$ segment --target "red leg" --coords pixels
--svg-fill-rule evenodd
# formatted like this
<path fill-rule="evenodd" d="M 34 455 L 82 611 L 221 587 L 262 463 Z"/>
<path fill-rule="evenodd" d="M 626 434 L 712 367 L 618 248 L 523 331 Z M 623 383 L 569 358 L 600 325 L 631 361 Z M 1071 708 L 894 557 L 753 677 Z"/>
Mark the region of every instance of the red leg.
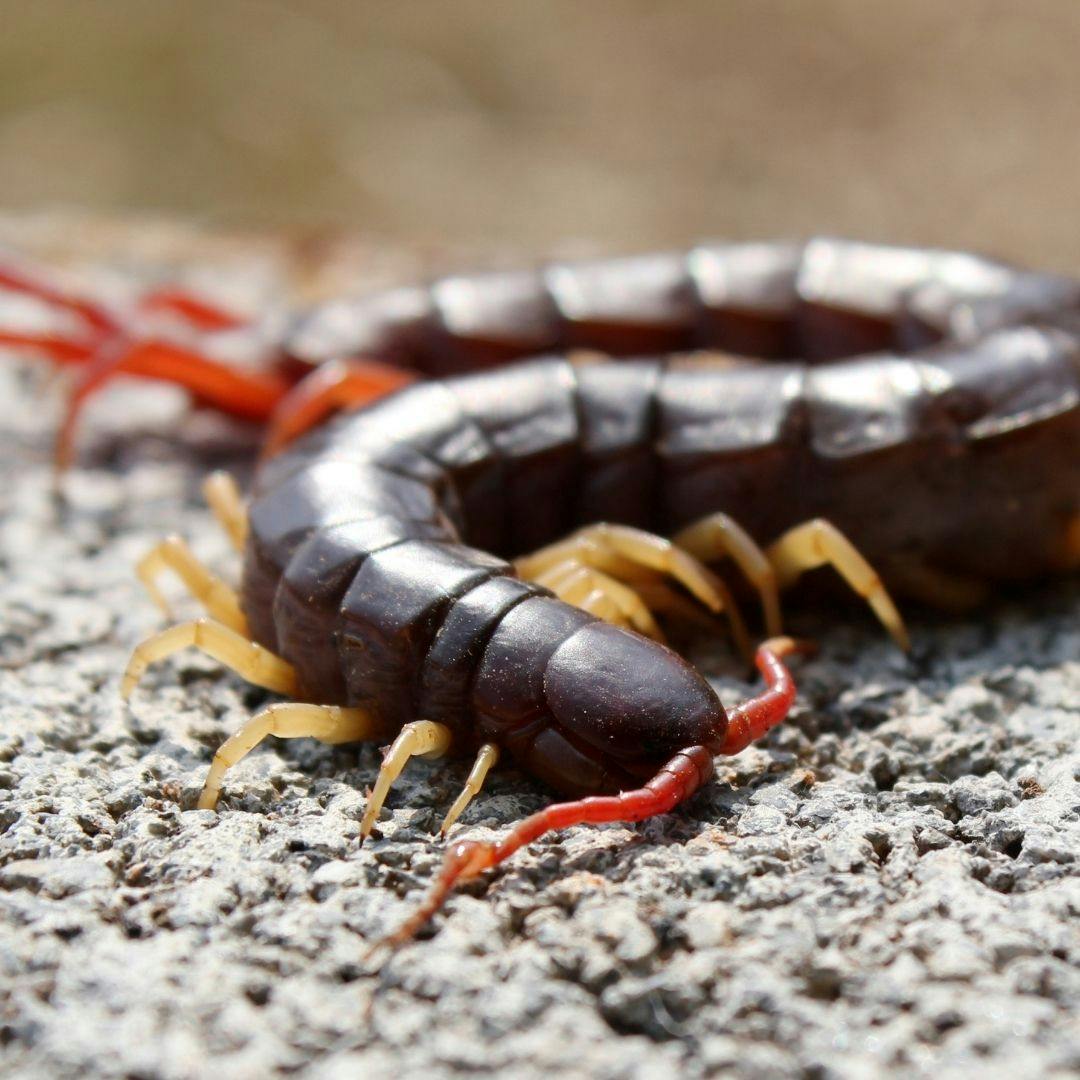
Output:
<path fill-rule="evenodd" d="M 183 290 L 172 288 L 161 288 L 142 297 L 139 302 L 139 309 L 150 312 L 162 311 L 181 316 L 192 326 L 205 331 L 217 331 L 233 329 L 246 325 L 247 321 L 220 307 L 209 303 Z"/>
<path fill-rule="evenodd" d="M 497 844 L 464 840 L 452 846 L 427 898 L 399 930 L 379 944 L 395 946 L 411 939 L 439 908 L 458 882 L 468 880 L 504 861 L 522 847 L 546 832 L 579 824 L 595 824 L 622 821 L 636 821 L 668 812 L 687 799 L 714 774 L 712 753 L 703 746 L 695 746 L 678 753 L 642 788 L 607 797 L 592 797 L 550 806 L 521 821 Z"/>
<path fill-rule="evenodd" d="M 113 333 L 117 328 L 116 320 L 103 306 L 93 301 L 70 297 L 50 286 L 10 267 L 0 266 L 0 289 L 34 296 L 52 305 L 77 315 L 100 334 Z"/>
<path fill-rule="evenodd" d="M 786 636 L 768 640 L 758 647 L 755 659 L 756 666 L 764 677 L 768 687 L 762 694 L 728 710 L 728 725 L 723 743 L 717 753 L 727 756 L 733 756 L 764 735 L 786 717 L 795 698 L 796 690 L 793 679 L 781 658 L 792 653 L 808 653 L 814 649 L 809 642 L 798 642 Z"/>
<path fill-rule="evenodd" d="M 0 289 L 34 296 L 54 306 L 77 315 L 100 334 L 113 333 L 120 329 L 118 320 L 101 305 L 93 301 L 69 296 L 57 289 L 10 267 L 0 266 Z M 145 312 L 164 311 L 181 316 L 194 327 L 208 331 L 232 329 L 244 325 L 245 320 L 184 290 L 168 287 L 152 291 L 141 298 L 137 307 Z"/>
<path fill-rule="evenodd" d="M 101 339 L 118 335 L 122 329 L 119 319 L 96 302 L 68 296 L 55 288 L 14 269 L 0 265 L 0 289 L 33 296 L 51 305 L 79 316 L 93 331 L 92 337 L 97 344 L 62 336 L 0 332 L 0 345 L 39 349 L 60 363 L 78 363 L 90 358 L 99 350 Z M 164 311 L 181 317 L 193 327 L 205 331 L 218 331 L 232 329 L 245 325 L 246 320 L 183 290 L 172 288 L 162 288 L 148 293 L 139 300 L 138 309 L 148 312 Z"/>
<path fill-rule="evenodd" d="M 94 355 L 104 337 L 116 331 L 115 319 L 99 305 L 91 301 L 68 297 L 54 288 L 19 271 L 0 265 L 0 290 L 28 295 L 75 315 L 86 324 L 86 331 L 81 335 L 0 331 L 0 345 L 43 353 L 51 359 L 62 364 L 83 363 Z"/>
<path fill-rule="evenodd" d="M 135 375 L 171 382 L 190 390 L 200 401 L 230 415 L 265 422 L 289 389 L 290 381 L 273 372 L 256 373 L 235 369 L 197 353 L 194 349 L 155 339 L 138 340 L 119 320 L 95 302 L 68 297 L 56 289 L 15 270 L 0 266 L 0 288 L 33 296 L 80 317 L 87 325 L 87 337 L 0 332 L 0 344 L 41 351 L 58 363 L 85 365 L 70 397 L 56 443 L 54 460 L 61 471 L 70 461 L 76 420 L 89 397 L 117 374 Z M 197 330 L 219 331 L 244 325 L 237 316 L 180 290 L 168 288 L 148 293 L 137 305 L 144 311 L 164 311 L 179 316 Z"/>
<path fill-rule="evenodd" d="M 7 346 L 20 349 L 28 349 L 45 354 L 50 359 L 61 364 L 79 364 L 85 362 L 95 354 L 99 347 L 98 343 L 84 343 L 70 338 L 47 334 L 28 334 L 0 331 L 0 346 Z"/>
<path fill-rule="evenodd" d="M 609 797 L 595 797 L 550 806 L 521 821 L 498 843 L 463 841 L 453 845 L 425 901 L 397 932 L 378 944 L 394 947 L 408 941 L 436 913 L 457 883 L 468 880 L 497 865 L 547 831 L 579 824 L 638 820 L 665 813 L 686 800 L 713 775 L 713 751 L 697 745 L 675 755 L 644 788 Z M 808 653 L 812 645 L 784 637 L 768 640 L 757 649 L 756 664 L 768 683 L 765 692 L 728 711 L 729 724 L 719 754 L 735 754 L 785 718 L 795 697 L 795 684 L 781 657 L 797 652 Z"/>
<path fill-rule="evenodd" d="M 263 450 L 264 456 L 270 456 L 338 410 L 365 404 L 413 381 L 416 377 L 407 371 L 377 361 L 361 360 L 337 360 L 322 364 L 297 384 L 281 402 L 270 421 Z"/>
<path fill-rule="evenodd" d="M 176 384 L 190 391 L 201 401 L 225 413 L 244 419 L 266 421 L 289 389 L 289 382 L 279 374 L 243 371 L 209 359 L 191 350 L 165 342 L 151 340 L 133 344 L 125 342 L 104 352 L 81 372 L 79 381 L 69 399 L 64 419 L 57 436 L 55 460 L 58 469 L 63 470 L 70 462 L 75 424 L 83 406 L 91 395 L 112 378 L 121 374 L 148 377 Z"/>

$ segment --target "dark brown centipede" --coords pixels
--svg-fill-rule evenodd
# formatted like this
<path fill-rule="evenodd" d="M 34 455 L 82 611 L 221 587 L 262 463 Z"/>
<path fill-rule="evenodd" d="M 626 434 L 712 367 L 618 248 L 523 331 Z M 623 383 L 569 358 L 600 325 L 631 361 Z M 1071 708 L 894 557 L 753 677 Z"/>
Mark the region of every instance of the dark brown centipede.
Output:
<path fill-rule="evenodd" d="M 459 880 L 476 875 L 546 830 L 584 821 L 634 820 L 676 807 L 711 775 L 713 755 L 736 752 L 785 716 L 795 691 L 782 659 L 794 644 L 774 636 L 756 655 L 770 688 L 728 714 L 695 669 L 660 643 L 649 605 L 684 611 L 688 599 L 665 580 L 733 618 L 736 602 L 705 564 L 731 556 L 761 596 L 769 635 L 778 631 L 776 590 L 813 566 L 832 561 L 902 640 L 889 591 L 949 606 L 975 601 L 988 585 L 1075 570 L 1080 557 L 1080 283 L 1061 277 L 1021 272 L 974 256 L 817 240 L 806 243 L 699 247 L 691 252 L 444 281 L 314 313 L 287 337 L 288 356 L 345 355 L 398 363 L 434 375 L 536 354 L 554 354 L 514 366 L 418 384 L 315 430 L 262 466 L 246 515 L 217 480 L 213 500 L 237 539 L 245 535 L 243 584 L 238 599 L 173 540 L 154 550 L 142 569 L 148 581 L 165 566 L 181 574 L 214 617 L 168 629 L 137 648 L 124 684 L 128 693 L 147 664 L 187 645 L 198 645 L 260 684 L 309 704 L 270 706 L 219 749 L 201 805 L 214 805 L 225 769 L 270 733 L 338 741 L 396 736 L 370 800 L 367 831 L 391 781 L 411 753 L 477 753 L 466 802 L 499 750 L 576 802 L 554 805 L 521 823 L 499 844 L 456 842 L 426 904 L 400 935 L 409 935 Z M 619 364 L 574 362 L 574 349 L 634 358 Z M 294 416 L 342 399 L 318 391 Z M 749 537 L 774 541 L 764 552 Z"/>

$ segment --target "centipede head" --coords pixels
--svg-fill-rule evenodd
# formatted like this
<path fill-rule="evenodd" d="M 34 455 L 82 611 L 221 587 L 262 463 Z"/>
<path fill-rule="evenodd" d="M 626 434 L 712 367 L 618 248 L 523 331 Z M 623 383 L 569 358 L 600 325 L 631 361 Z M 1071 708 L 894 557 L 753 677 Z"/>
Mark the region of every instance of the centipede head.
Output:
<path fill-rule="evenodd" d="M 727 715 L 715 691 L 693 666 L 668 647 L 602 621 L 580 630 L 556 651 L 546 668 L 545 689 L 547 701 L 560 727 L 636 773 L 642 764 L 656 764 L 689 745 L 718 746 L 722 743 L 727 727 Z"/>

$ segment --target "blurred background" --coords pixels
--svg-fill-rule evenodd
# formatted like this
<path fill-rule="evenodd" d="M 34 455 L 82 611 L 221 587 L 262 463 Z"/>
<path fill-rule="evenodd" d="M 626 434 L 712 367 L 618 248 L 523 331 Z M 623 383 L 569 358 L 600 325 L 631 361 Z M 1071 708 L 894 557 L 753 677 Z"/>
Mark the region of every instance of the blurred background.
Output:
<path fill-rule="evenodd" d="M 95 215 L 179 218 L 217 229 L 274 231 L 313 236 L 340 230 L 391 242 L 537 252 L 573 249 L 628 251 L 703 238 L 738 238 L 830 232 L 877 239 L 965 246 L 1061 269 L 1080 270 L 1080 7 L 1078 0 L 711 0 L 630 0 L 389 3 L 383 0 L 0 0 L 0 208 L 10 213 L 90 212 Z"/>

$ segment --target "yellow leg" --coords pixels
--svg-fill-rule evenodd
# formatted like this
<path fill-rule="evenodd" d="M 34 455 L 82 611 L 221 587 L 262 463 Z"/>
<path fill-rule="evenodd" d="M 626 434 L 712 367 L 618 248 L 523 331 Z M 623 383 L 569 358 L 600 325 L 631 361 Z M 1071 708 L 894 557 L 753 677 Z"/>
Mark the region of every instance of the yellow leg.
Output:
<path fill-rule="evenodd" d="M 670 540 L 629 526 L 599 524 L 584 528 L 566 540 L 546 547 L 535 553 L 516 560 L 515 566 L 520 576 L 533 581 L 547 570 L 562 563 L 573 561 L 620 579 L 634 578 L 633 569 L 644 569 L 674 578 L 711 611 L 725 613 L 729 620 L 737 647 L 746 657 L 751 655 L 749 638 L 740 613 L 724 583 L 697 559 L 674 545 Z"/>
<path fill-rule="evenodd" d="M 121 683 L 121 696 L 127 699 L 149 665 L 188 647 L 194 647 L 224 664 L 250 682 L 286 696 L 293 696 L 296 691 L 296 675 L 292 666 L 266 649 L 226 626 L 208 618 L 176 625 L 146 639 L 134 651 Z"/>
<path fill-rule="evenodd" d="M 559 598 L 617 625 L 628 626 L 655 640 L 664 641 L 663 634 L 645 603 L 637 592 L 608 575 L 569 560 L 542 573 L 535 579 L 536 583 L 551 589 Z"/>
<path fill-rule="evenodd" d="M 776 572 L 779 585 L 783 587 L 794 583 L 805 571 L 831 564 L 858 595 L 864 598 L 901 649 L 907 651 L 909 647 L 909 638 L 902 618 L 876 572 L 845 536 L 831 523 L 823 519 L 815 519 L 792 528 L 768 548 L 766 553 Z"/>
<path fill-rule="evenodd" d="M 247 534 L 247 516 L 242 497 L 232 476 L 222 471 L 216 471 L 204 480 L 203 493 L 215 517 L 228 535 L 233 546 L 238 551 L 243 552 Z"/>
<path fill-rule="evenodd" d="M 251 718 L 217 750 L 198 802 L 199 809 L 215 809 L 226 771 L 242 759 L 270 734 L 282 738 L 312 737 L 326 743 L 353 742 L 377 737 L 380 733 L 369 714 L 362 709 L 308 704 L 287 703 L 270 705 Z"/>
<path fill-rule="evenodd" d="M 444 837 L 475 796 L 480 791 L 489 771 L 498 762 L 499 754 L 498 747 L 492 743 L 485 743 L 479 750 L 462 791 L 446 815 L 440 829 L 440 835 Z"/>
<path fill-rule="evenodd" d="M 450 729 L 441 724 L 428 721 L 417 721 L 404 726 L 385 756 L 367 805 L 360 827 L 361 839 L 366 839 L 379 815 L 391 785 L 400 774 L 411 756 L 440 757 L 449 749 L 452 737 Z"/>
<path fill-rule="evenodd" d="M 771 638 L 781 635 L 781 620 L 779 594 L 776 574 L 765 553 L 746 531 L 725 513 L 714 513 L 682 530 L 673 537 L 673 542 L 703 562 L 710 563 L 726 556 L 731 558 L 758 592 L 761 600 L 766 637 Z"/>
<path fill-rule="evenodd" d="M 698 627 L 704 632 L 716 635 L 721 629 L 718 617 L 704 610 L 687 596 L 678 592 L 660 580 L 641 580 L 634 583 L 634 590 L 651 611 L 668 615 L 674 618 Z"/>
<path fill-rule="evenodd" d="M 153 600 L 166 616 L 170 616 L 170 609 L 156 582 L 157 576 L 165 570 L 171 570 L 183 581 L 191 595 L 201 603 L 211 617 L 243 635 L 247 634 L 247 621 L 240 607 L 236 592 L 221 579 L 213 574 L 200 563 L 183 539 L 177 536 L 170 536 L 151 549 L 139 562 L 136 569 L 137 575 Z"/>
<path fill-rule="evenodd" d="M 534 578 L 545 569 L 571 558 L 597 569 L 606 570 L 607 566 L 618 563 L 617 556 L 675 578 L 706 606 L 715 611 L 723 610 L 723 596 L 717 589 L 715 576 L 695 558 L 678 548 L 668 539 L 629 526 L 598 524 L 583 529 L 567 539 L 517 560 L 518 571 L 526 578 Z"/>

